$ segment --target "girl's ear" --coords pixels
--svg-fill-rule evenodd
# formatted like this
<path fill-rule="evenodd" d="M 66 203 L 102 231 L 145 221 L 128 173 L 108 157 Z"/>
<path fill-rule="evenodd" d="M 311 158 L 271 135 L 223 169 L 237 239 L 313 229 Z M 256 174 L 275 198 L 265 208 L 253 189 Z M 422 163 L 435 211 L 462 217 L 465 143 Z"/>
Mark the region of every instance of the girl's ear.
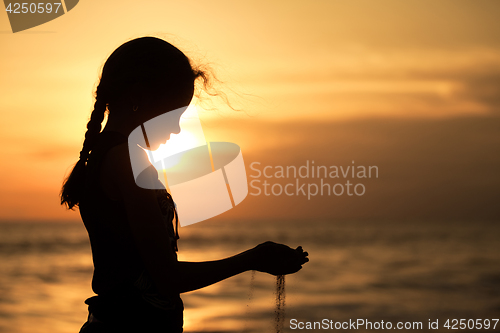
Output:
<path fill-rule="evenodd" d="M 131 92 L 130 90 L 129 98 L 131 105 L 131 106 L 133 109 L 135 111 L 140 108 L 142 103 L 141 104 L 142 99 L 140 95 L 137 91 L 132 90 Z"/>
<path fill-rule="evenodd" d="M 144 89 L 139 83 L 135 83 L 128 89 L 127 94 L 127 98 L 130 104 L 130 109 L 139 109 L 143 108 L 146 100 L 145 95 Z"/>

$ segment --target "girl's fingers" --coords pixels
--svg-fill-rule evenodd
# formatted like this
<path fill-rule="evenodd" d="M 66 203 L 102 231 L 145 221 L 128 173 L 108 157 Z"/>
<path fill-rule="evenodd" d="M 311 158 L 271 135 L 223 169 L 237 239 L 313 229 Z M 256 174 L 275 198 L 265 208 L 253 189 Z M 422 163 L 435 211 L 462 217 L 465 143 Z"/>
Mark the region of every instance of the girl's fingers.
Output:
<path fill-rule="evenodd" d="M 307 262 L 310 260 L 306 257 L 308 256 L 308 252 L 304 252 L 302 246 L 298 246 L 296 249 L 297 253 L 299 254 L 299 258 L 298 258 L 301 262 L 302 264 Z"/>

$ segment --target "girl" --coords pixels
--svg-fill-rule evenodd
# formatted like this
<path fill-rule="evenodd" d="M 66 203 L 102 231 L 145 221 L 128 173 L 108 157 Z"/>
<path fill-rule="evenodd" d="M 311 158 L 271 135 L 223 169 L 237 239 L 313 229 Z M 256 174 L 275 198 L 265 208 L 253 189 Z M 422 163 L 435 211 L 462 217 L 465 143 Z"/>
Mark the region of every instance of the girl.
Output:
<path fill-rule="evenodd" d="M 183 332 L 183 306 L 180 293 L 196 290 L 249 270 L 255 270 L 275 275 L 296 273 L 308 260 L 306 251 L 271 242 L 266 242 L 239 254 L 221 260 L 205 262 L 182 262 L 177 260 L 177 213 L 172 198 L 166 190 L 147 190 L 136 185 L 129 157 L 127 138 L 131 131 L 148 120 L 169 111 L 189 105 L 194 93 L 196 80 L 202 79 L 205 89 L 208 83 L 208 74 L 192 67 L 188 58 L 178 49 L 164 40 L 152 37 L 143 37 L 126 42 L 114 51 L 105 63 L 95 95 L 95 102 L 78 162 L 62 187 L 61 203 L 72 209 L 77 205 L 89 236 L 92 250 L 94 269 L 92 288 L 97 295 L 85 300 L 89 307 L 89 316 L 79 333 L 104 332 Z M 101 125 L 106 111 L 110 112 L 107 123 L 101 133 Z M 175 117 L 177 130 L 179 120 Z"/>

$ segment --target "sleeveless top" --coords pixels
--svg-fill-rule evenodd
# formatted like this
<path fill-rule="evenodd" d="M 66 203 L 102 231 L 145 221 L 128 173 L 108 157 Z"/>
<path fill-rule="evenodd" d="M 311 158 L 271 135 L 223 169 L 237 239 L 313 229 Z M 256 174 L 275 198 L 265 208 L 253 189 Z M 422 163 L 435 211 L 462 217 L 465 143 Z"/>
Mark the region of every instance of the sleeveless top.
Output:
<path fill-rule="evenodd" d="M 85 188 L 79 204 L 80 214 L 89 235 L 94 265 L 94 272 L 92 282 L 92 289 L 98 295 L 85 300 L 89 307 L 89 311 L 101 320 L 118 321 L 131 315 L 137 318 L 143 315 L 148 317 L 147 321 L 151 322 L 157 319 L 169 327 L 173 325 L 178 328 L 177 332 L 182 332 L 182 317 L 183 305 L 179 295 L 169 298 L 163 297 L 158 294 L 146 269 L 135 243 L 126 213 L 124 202 L 112 200 L 106 195 L 100 184 L 102 162 L 108 151 L 115 146 L 127 142 L 127 138 L 119 132 L 101 132 L 86 163 L 86 175 Z M 177 250 L 178 229 L 178 221 L 175 205 L 169 193 L 164 189 L 155 190 L 174 254 Z M 176 225 L 175 232 L 173 225 L 174 218 Z M 159 318 L 150 318 L 152 314 Z"/>

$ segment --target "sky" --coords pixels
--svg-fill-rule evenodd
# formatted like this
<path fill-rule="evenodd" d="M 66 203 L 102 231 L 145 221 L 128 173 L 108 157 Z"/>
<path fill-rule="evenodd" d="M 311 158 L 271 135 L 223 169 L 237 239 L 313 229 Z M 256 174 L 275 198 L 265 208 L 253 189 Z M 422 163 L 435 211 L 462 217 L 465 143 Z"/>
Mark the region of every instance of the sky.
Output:
<path fill-rule="evenodd" d="M 379 178 L 361 179 L 367 191 L 361 196 L 324 196 L 249 195 L 241 204 L 219 218 L 255 218 L 263 215 L 281 218 L 316 216 L 332 218 L 500 219 L 500 210 L 494 206 L 500 197 L 499 157 L 500 135 L 500 30 L 498 1 L 271 1 L 252 1 L 243 3 L 231 1 L 105 1 L 89 0 L 81 2 L 62 17 L 22 32 L 12 33 L 6 13 L 0 14 L 0 200 L 0 220 L 78 220 L 78 212 L 67 212 L 59 203 L 58 195 L 63 179 L 77 159 L 93 103 L 93 93 L 103 64 L 112 51 L 127 40 L 148 35 L 164 38 L 181 49 L 198 65 L 210 67 L 221 83 L 215 87 L 227 95 L 233 110 L 219 98 L 206 99 L 198 104 L 206 140 L 235 142 L 241 147 L 250 183 L 255 173 L 249 166 L 256 161 L 262 166 L 302 166 L 308 161 L 327 166 L 374 165 L 379 166 Z M 297 179 L 269 179 L 271 183 L 287 184 Z M 332 184 L 346 180 L 330 179 Z M 320 180 L 299 180 L 308 183 Z"/>

